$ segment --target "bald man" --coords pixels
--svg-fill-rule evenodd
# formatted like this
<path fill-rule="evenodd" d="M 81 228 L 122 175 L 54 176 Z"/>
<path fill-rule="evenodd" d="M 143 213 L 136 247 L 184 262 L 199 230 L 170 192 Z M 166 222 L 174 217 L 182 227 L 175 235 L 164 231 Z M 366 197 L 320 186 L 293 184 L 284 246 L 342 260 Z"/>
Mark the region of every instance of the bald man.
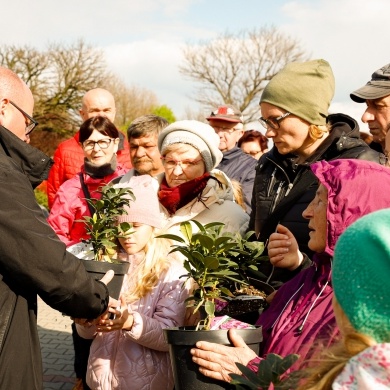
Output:
<path fill-rule="evenodd" d="M 31 92 L 25 83 L 14 73 L 8 69 L 0 67 L 0 232 L 0 389 L 20 390 L 24 389 L 39 390 L 43 389 L 41 352 L 37 328 L 37 294 L 53 308 L 75 318 L 96 318 L 106 311 L 109 303 L 108 291 L 105 285 L 89 276 L 79 259 L 67 252 L 65 247 L 48 224 L 35 198 L 33 189 L 46 177 L 52 163 L 51 159 L 39 150 L 29 145 L 30 135 L 38 123 L 32 117 L 34 102 Z M 111 300 L 110 306 L 118 306 L 118 301 Z M 110 279 L 104 278 L 106 284 Z"/>
<path fill-rule="evenodd" d="M 54 164 L 50 171 L 47 186 L 48 204 L 50 209 L 53 203 L 56 193 L 63 182 L 73 177 L 82 170 L 81 168 L 84 163 L 84 154 L 79 142 L 79 131 L 73 137 L 59 144 L 59 145 L 53 156 Z M 104 116 L 114 122 L 116 112 L 114 96 L 107 90 L 100 88 L 96 88 L 87 92 L 82 99 L 82 105 L 79 111 L 81 117 L 83 121 L 95 116 Z M 129 145 L 121 131 L 119 147 L 117 154 L 118 163 L 127 168 L 131 168 Z"/>

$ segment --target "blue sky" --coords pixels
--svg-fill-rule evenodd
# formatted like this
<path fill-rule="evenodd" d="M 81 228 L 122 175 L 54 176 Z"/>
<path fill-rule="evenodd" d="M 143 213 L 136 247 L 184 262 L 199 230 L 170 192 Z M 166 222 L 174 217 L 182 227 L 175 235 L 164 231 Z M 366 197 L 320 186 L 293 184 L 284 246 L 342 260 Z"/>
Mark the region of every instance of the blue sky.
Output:
<path fill-rule="evenodd" d="M 42 48 L 50 42 L 71 43 L 82 37 L 86 42 L 104 50 L 108 66 L 128 83 L 155 91 L 160 104 L 166 104 L 172 108 L 178 118 L 182 119 L 186 108 L 195 104 L 191 97 L 195 92 L 195 84 L 183 78 L 177 70 L 182 58 L 181 48 L 186 43 L 212 39 L 226 31 L 233 32 L 244 29 L 271 25 L 299 40 L 312 58 L 324 58 L 330 62 L 336 77 L 336 94 L 331 107 L 333 111 L 341 111 L 359 118 L 364 107 L 349 100 L 349 93 L 364 84 L 375 70 L 390 61 L 388 38 L 390 30 L 388 19 L 390 12 L 390 1 L 386 0 L 267 0 L 109 0 L 68 0 L 64 2 L 49 0 L 18 0 L 7 3 L 8 18 L 3 10 L 1 44 L 26 44 Z"/>

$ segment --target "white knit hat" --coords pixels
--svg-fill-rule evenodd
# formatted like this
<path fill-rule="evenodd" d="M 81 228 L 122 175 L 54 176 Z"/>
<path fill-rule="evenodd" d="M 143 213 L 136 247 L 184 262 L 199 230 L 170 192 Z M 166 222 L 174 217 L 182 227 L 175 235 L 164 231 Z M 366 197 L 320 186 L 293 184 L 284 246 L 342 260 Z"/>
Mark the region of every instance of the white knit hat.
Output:
<path fill-rule="evenodd" d="M 223 155 L 219 148 L 220 141 L 218 136 L 210 125 L 194 120 L 184 120 L 175 122 L 165 128 L 160 134 L 158 138 L 158 147 L 161 155 L 163 155 L 167 147 L 173 144 L 180 143 L 189 144 L 198 150 L 204 161 L 207 173 L 209 172 L 217 166 L 222 159 Z"/>
<path fill-rule="evenodd" d="M 130 207 L 124 207 L 126 213 L 118 217 L 118 223 L 125 222 L 133 223 L 136 222 L 152 226 L 158 228 L 162 228 L 162 221 L 160 217 L 160 211 L 156 187 L 154 184 L 155 179 L 148 175 L 142 175 L 138 176 L 133 176 L 130 180 L 128 187 L 130 187 L 135 197 L 134 201 L 130 202 Z"/>

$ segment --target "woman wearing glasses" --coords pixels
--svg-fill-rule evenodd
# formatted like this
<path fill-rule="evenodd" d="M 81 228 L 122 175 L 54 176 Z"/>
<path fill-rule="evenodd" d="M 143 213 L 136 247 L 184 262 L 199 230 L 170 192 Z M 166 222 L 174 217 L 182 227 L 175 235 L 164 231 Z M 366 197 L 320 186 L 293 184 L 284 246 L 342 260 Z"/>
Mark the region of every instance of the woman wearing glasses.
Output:
<path fill-rule="evenodd" d="M 112 179 L 124 174 L 128 170 L 117 164 L 116 153 L 118 149 L 119 137 L 118 131 L 113 123 L 108 119 L 101 116 L 97 116 L 87 120 L 81 125 L 79 140 L 84 153 L 84 164 L 81 168 L 81 172 L 71 179 L 63 183 L 57 193 L 49 216 L 48 221 L 59 237 L 67 246 L 77 243 L 88 237 L 82 220 L 84 216 L 90 215 L 88 204 L 85 198 L 99 198 L 99 188 L 109 183 Z"/>
<path fill-rule="evenodd" d="M 239 205 L 234 201 L 233 188 L 229 178 L 221 171 L 214 169 L 222 159 L 222 153 L 219 149 L 219 138 L 211 126 L 195 120 L 186 120 L 173 123 L 163 130 L 158 139 L 158 144 L 165 172 L 159 176 L 160 186 L 158 194 L 160 203 L 164 212 L 165 220 L 164 228 L 179 234 L 179 224 L 184 221 L 194 219 L 203 224 L 211 222 L 221 222 L 225 224 L 225 230 L 235 232 L 240 231 L 244 233 L 247 227 L 249 217 Z"/>
<path fill-rule="evenodd" d="M 97 116 L 86 120 L 80 127 L 79 136 L 80 144 L 84 152 L 84 163 L 79 174 L 63 183 L 56 194 L 55 199 L 48 218 L 48 222 L 61 240 L 68 246 L 78 243 L 83 239 L 89 238 L 82 221 L 84 216 L 91 216 L 86 198 L 100 198 L 99 189 L 115 178 L 126 173 L 127 169 L 117 164 L 116 154 L 119 142 L 119 133 L 114 124 L 107 117 Z M 81 339 L 72 323 L 72 334 L 75 351 L 75 372 L 78 380 L 75 389 L 88 389 L 85 378 L 91 340 Z"/>
<path fill-rule="evenodd" d="M 360 139 L 359 128 L 355 120 L 344 114 L 328 114 L 328 109 L 334 94 L 334 77 L 330 65 L 324 60 L 314 60 L 302 63 L 290 63 L 275 76 L 271 80 L 266 86 L 260 99 L 261 123 L 266 129 L 266 137 L 272 139 L 274 145 L 271 150 L 260 158 L 257 168 L 252 201 L 252 211 L 249 228 L 256 231 L 259 240 L 266 242 L 271 234 L 275 231 L 279 223 L 292 232 L 303 252 L 313 255 L 307 246 L 309 235 L 307 223 L 302 216 L 303 211 L 313 197 L 318 186 L 318 181 L 310 170 L 310 164 L 320 160 L 328 161 L 340 158 L 352 158 L 368 160 L 384 164 L 384 156 L 372 150 Z M 281 255 L 270 263 L 264 262 L 261 272 L 269 276 L 272 272 L 272 284 L 277 287 L 290 278 L 306 265 L 305 261 L 296 269 L 286 262 Z M 280 230 L 279 233 L 286 234 L 287 230 Z"/>

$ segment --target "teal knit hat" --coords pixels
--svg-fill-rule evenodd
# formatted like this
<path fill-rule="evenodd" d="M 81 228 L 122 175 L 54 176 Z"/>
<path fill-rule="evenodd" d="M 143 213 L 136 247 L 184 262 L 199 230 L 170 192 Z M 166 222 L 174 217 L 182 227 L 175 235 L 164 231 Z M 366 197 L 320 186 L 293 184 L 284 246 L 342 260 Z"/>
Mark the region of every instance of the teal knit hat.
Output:
<path fill-rule="evenodd" d="M 367 215 L 353 223 L 340 237 L 335 248 L 332 281 L 336 298 L 352 325 L 358 332 L 369 335 L 379 343 L 390 342 L 390 209 L 384 209 Z"/>
<path fill-rule="evenodd" d="M 311 124 L 320 125 L 325 125 L 329 107 L 334 95 L 335 87 L 335 82 L 332 70 L 328 62 L 322 59 L 319 59 L 301 63 L 294 62 L 287 65 L 272 78 L 265 88 L 261 97 L 260 103 L 266 102 L 288 111 Z"/>

